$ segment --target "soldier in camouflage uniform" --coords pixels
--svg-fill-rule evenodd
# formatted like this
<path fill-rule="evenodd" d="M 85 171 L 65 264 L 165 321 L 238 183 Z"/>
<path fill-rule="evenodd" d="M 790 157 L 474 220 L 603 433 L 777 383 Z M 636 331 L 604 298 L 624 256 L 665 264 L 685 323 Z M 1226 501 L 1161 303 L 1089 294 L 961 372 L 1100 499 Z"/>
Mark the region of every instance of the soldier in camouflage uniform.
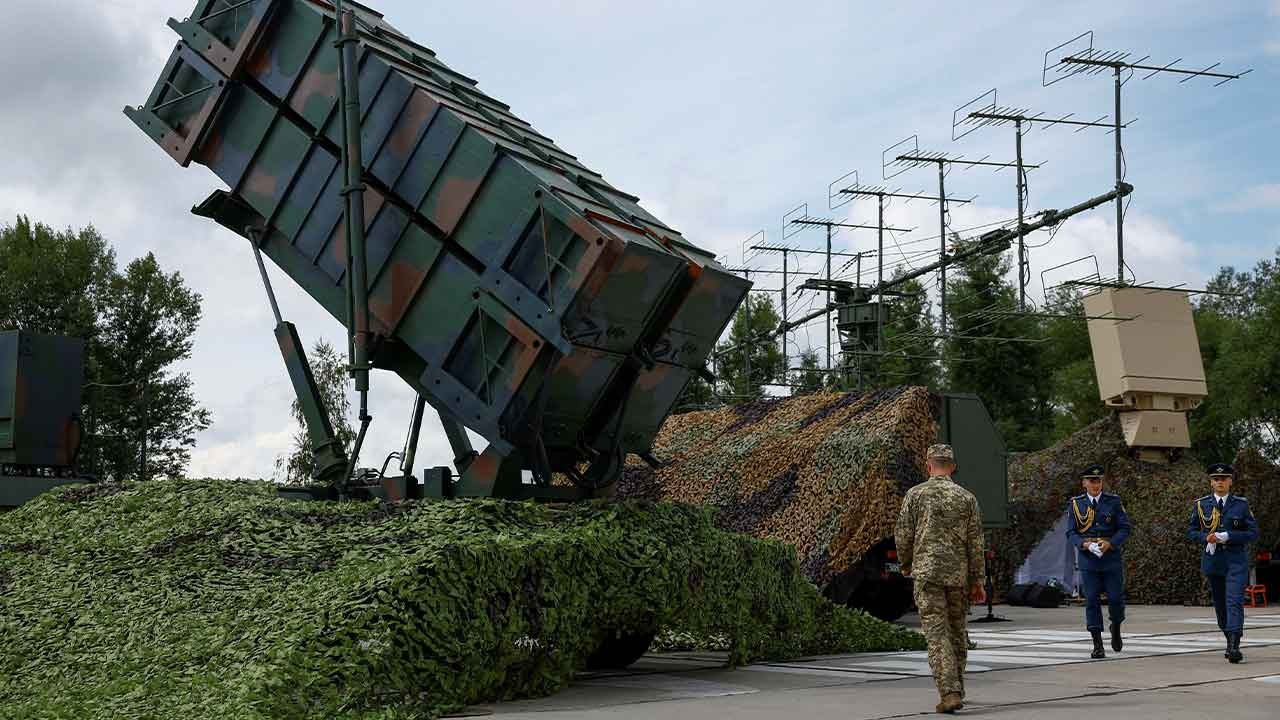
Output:
<path fill-rule="evenodd" d="M 950 479 L 956 468 L 953 451 L 949 445 L 940 444 L 929 447 L 927 460 L 929 479 L 909 490 L 905 495 L 895 529 L 895 540 L 903 574 L 914 578 L 914 595 L 928 647 L 928 659 L 941 699 L 935 710 L 941 713 L 951 713 L 963 707 L 964 691 L 963 677 L 967 651 L 966 621 L 970 602 L 980 602 L 983 598 L 984 558 L 979 509 L 975 496 Z"/>

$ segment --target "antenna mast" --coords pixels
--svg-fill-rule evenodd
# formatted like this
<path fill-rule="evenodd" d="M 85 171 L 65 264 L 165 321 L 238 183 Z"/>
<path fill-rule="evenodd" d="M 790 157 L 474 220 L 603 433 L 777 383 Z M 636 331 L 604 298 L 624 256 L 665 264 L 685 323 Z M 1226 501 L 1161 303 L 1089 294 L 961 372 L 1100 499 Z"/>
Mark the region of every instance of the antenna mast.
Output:
<path fill-rule="evenodd" d="M 1233 74 L 1215 71 L 1221 63 L 1216 62 L 1201 70 L 1177 67 L 1182 57 L 1164 65 L 1146 64 L 1151 55 L 1146 55 L 1131 61 L 1132 52 L 1094 48 L 1094 32 L 1090 30 L 1046 52 L 1042 72 L 1042 86 L 1047 87 L 1075 75 L 1095 75 L 1111 71 L 1114 79 L 1114 113 L 1116 189 L 1120 189 L 1123 181 L 1125 164 L 1121 140 L 1121 130 L 1125 125 L 1121 119 L 1121 90 L 1135 70 L 1146 72 L 1144 80 L 1159 74 L 1184 75 L 1180 85 L 1196 77 L 1205 77 L 1218 79 L 1214 86 L 1219 86 L 1248 74 L 1252 69 Z M 1117 283 L 1125 283 L 1123 251 L 1123 234 L 1124 202 L 1117 196 L 1116 202 L 1117 236 Z"/>

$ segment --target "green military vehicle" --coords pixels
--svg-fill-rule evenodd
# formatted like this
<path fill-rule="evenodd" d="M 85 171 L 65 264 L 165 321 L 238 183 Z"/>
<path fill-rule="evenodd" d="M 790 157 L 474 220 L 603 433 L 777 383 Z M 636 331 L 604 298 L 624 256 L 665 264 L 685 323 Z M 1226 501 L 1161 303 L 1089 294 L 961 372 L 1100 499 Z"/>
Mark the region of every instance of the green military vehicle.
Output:
<path fill-rule="evenodd" d="M 952 444 L 958 467 L 953 479 L 974 494 L 979 503 L 984 531 L 1009 527 L 1007 451 L 1000 433 L 979 397 L 973 394 L 947 393 L 943 395 L 937 442 Z M 911 580 L 902 576 L 893 539 L 888 537 L 865 554 L 861 567 L 846 579 L 839 589 L 844 596 L 838 599 L 853 607 L 861 608 L 882 619 L 895 620 L 913 608 Z M 836 588 L 830 588 L 827 595 L 832 595 Z"/>
<path fill-rule="evenodd" d="M 82 389 L 84 378 L 84 342 L 79 339 L 17 331 L 2 331 L 0 335 L 0 510 L 13 508 L 55 486 L 83 481 L 76 468 L 83 433 L 80 418 Z"/>

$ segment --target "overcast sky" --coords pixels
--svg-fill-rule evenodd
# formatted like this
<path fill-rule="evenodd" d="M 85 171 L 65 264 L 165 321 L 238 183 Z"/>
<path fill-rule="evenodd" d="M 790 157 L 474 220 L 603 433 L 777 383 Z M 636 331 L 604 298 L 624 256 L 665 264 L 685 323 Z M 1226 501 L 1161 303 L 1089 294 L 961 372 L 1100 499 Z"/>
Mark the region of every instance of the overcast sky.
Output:
<path fill-rule="evenodd" d="M 1014 130 L 989 127 L 952 142 L 952 110 L 993 87 L 1002 104 L 1091 119 L 1112 113 L 1112 83 L 1107 76 L 1076 77 L 1044 89 L 1040 73 L 1046 50 L 1092 28 L 1096 46 L 1149 54 L 1157 65 L 1182 57 L 1187 64 L 1254 72 L 1220 88 L 1202 79 L 1136 78 L 1124 87 L 1124 117 L 1138 120 L 1123 134 L 1129 181 L 1137 188 L 1125 223 L 1126 261 L 1139 282 L 1203 284 L 1221 265 L 1250 266 L 1280 246 L 1280 93 L 1280 0 L 1224 2 L 918 3 L 729 1 L 437 1 L 389 0 L 374 4 L 390 22 L 464 74 L 663 219 L 734 267 L 743 262 L 742 242 L 760 230 L 768 241 L 815 249 L 823 240 L 815 231 L 783 238 L 782 216 L 804 202 L 812 214 L 874 223 L 875 208 L 862 202 L 829 211 L 827 185 L 854 169 L 863 182 L 936 192 L 936 172 L 923 169 L 881 181 L 881 152 L 914 133 L 922 149 L 1000 160 L 1013 158 Z M 153 0 L 6 0 L 0 42 L 0 223 L 22 214 L 57 227 L 94 225 L 112 242 L 122 263 L 151 250 L 166 270 L 177 270 L 204 299 L 204 316 L 187 369 L 215 420 L 193 453 L 191 475 L 267 477 L 292 438 L 291 389 L 272 337 L 272 319 L 246 242 L 188 211 L 221 182 L 201 166 L 182 169 L 124 118 L 120 108 L 144 101 L 176 39 L 164 20 L 187 15 L 194 3 Z M 1023 142 L 1026 161 L 1044 166 L 1030 172 L 1030 211 L 1066 207 L 1111 189 L 1114 170 L 1113 138 L 1101 131 L 1032 131 Z M 1093 272 L 1093 255 L 1104 276 L 1115 273 L 1115 215 L 1110 206 L 1067 222 L 1051 241 L 1045 232 L 1030 239 L 1034 299 L 1040 299 L 1040 271 L 1073 260 L 1086 259 L 1045 278 L 1052 283 Z M 977 200 L 951 209 L 951 226 L 958 229 L 1011 218 L 1016 204 L 1013 173 L 956 169 L 948 178 L 948 193 Z M 371 464 L 402 444 L 413 395 L 396 377 L 375 373 L 372 429 L 364 464 Z M 344 330 L 273 267 L 282 309 L 309 345 L 320 337 L 344 347 Z M 889 206 L 888 222 L 919 230 L 892 238 L 906 254 L 936 245 L 938 207 L 916 202 Z M 446 464 L 450 455 L 436 421 L 425 425 L 420 457 L 427 464 Z M 855 230 L 835 238 L 839 250 L 871 250 L 875 234 Z M 796 332 L 791 352 L 822 345 L 822 329 Z M 778 267 L 777 258 L 753 257 L 752 268 Z"/>

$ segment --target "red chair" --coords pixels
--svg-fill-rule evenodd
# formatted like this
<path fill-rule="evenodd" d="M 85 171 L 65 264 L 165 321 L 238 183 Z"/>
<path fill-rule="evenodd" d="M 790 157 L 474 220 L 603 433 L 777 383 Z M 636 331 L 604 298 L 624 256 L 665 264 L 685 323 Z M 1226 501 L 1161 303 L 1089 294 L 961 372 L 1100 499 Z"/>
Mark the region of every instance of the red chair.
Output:
<path fill-rule="evenodd" d="M 1267 605 L 1266 586 L 1259 584 L 1250 585 L 1245 588 L 1245 601 L 1244 606 L 1249 608 L 1266 607 Z"/>

